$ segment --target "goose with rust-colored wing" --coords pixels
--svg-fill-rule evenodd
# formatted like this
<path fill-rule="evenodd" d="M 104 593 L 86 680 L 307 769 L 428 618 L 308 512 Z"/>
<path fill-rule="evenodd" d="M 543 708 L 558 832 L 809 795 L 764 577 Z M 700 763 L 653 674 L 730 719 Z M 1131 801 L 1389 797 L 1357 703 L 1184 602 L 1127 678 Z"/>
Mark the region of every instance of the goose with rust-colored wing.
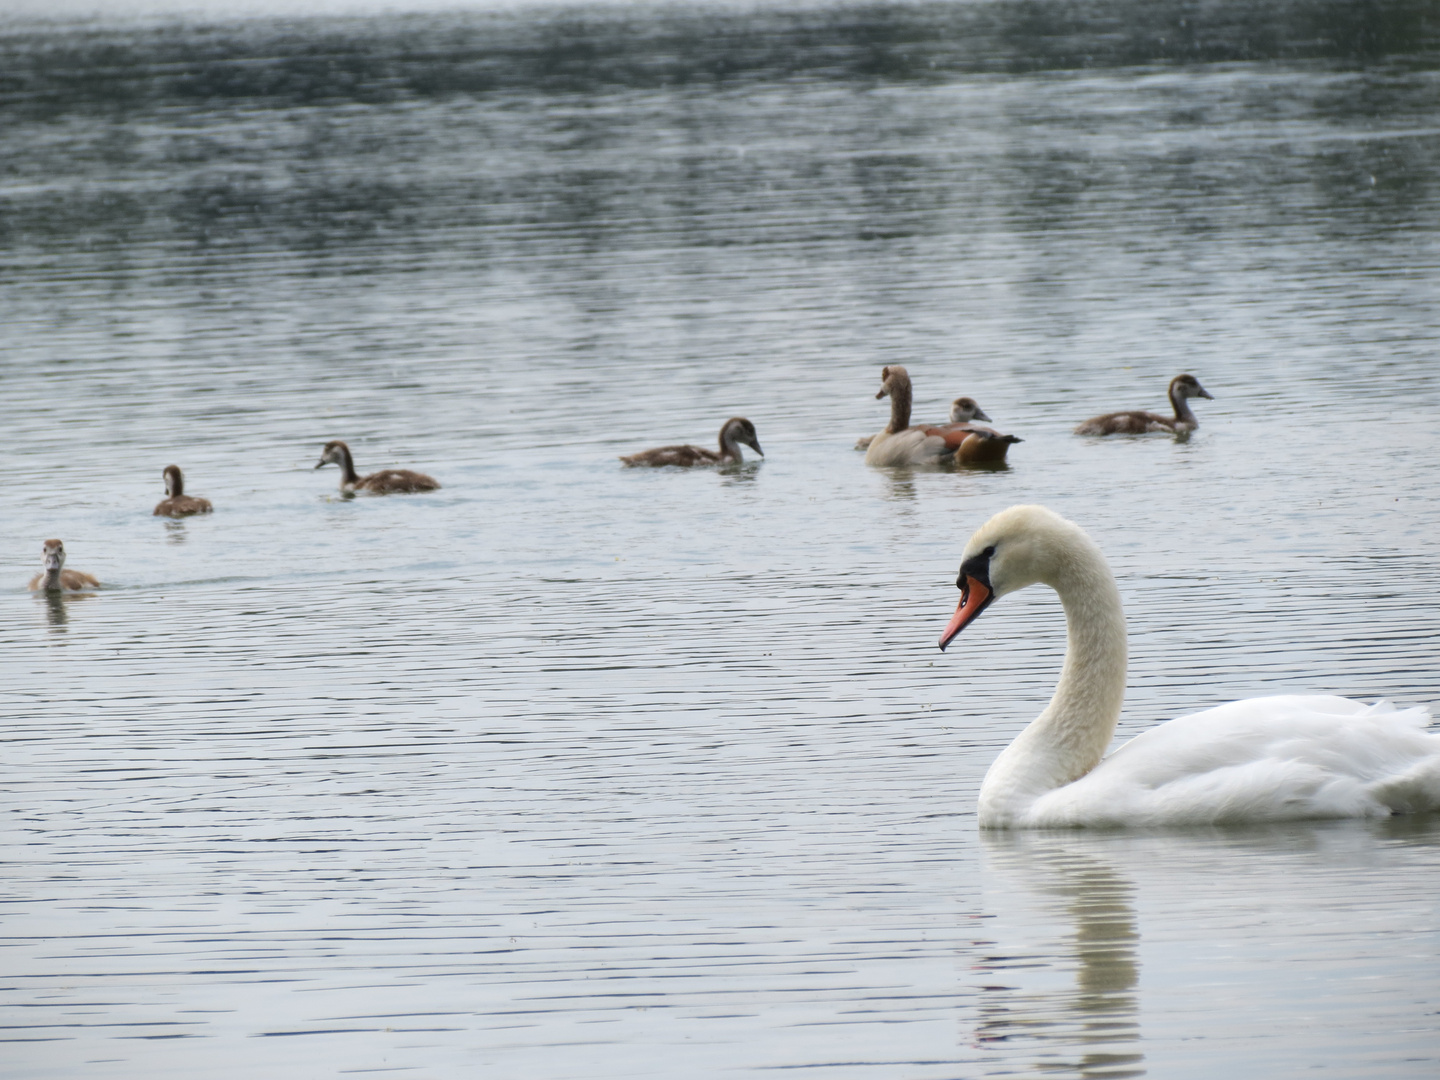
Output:
<path fill-rule="evenodd" d="M 930 428 L 910 425 L 913 396 L 913 386 L 907 370 L 898 364 L 883 367 L 881 388 L 875 395 L 877 400 L 889 396 L 891 403 L 890 421 L 884 429 L 870 438 L 866 451 L 865 464 L 878 467 L 943 464 L 953 457 L 955 450 L 942 436 L 929 434 Z"/>
<path fill-rule="evenodd" d="M 927 434 L 941 436 L 954 450 L 955 459 L 959 464 L 974 465 L 1000 465 L 1004 463 L 1010 445 L 1024 441 L 1017 436 L 1000 433 L 993 428 L 975 421 L 980 420 L 992 422 L 973 398 L 963 396 L 952 402 L 949 424 L 927 428 Z"/>

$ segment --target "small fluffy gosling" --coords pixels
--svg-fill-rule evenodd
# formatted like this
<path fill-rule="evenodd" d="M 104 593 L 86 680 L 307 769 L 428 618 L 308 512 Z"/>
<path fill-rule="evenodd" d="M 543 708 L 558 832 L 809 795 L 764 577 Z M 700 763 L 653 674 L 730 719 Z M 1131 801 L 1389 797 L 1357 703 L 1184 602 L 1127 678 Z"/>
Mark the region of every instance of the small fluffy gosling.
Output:
<path fill-rule="evenodd" d="M 47 539 L 42 546 L 42 571 L 29 581 L 29 589 L 33 591 L 60 591 L 71 592 L 97 588 L 101 585 L 94 576 L 80 571 L 64 569 L 66 555 L 63 543 L 60 539 Z"/>
<path fill-rule="evenodd" d="M 185 495 L 183 476 L 179 467 L 175 465 L 168 465 L 163 471 L 163 475 L 167 497 L 156 506 L 152 516 L 166 516 L 176 518 L 213 512 L 211 501 L 203 498 Z"/>

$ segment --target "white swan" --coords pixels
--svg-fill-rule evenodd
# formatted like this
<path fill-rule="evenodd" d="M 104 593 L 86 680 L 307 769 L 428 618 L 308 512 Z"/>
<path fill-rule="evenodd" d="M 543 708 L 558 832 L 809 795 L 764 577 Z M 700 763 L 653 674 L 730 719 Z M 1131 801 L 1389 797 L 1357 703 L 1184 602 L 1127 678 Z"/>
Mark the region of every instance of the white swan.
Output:
<path fill-rule="evenodd" d="M 1059 593 L 1067 618 L 1067 651 L 1059 681 L 1049 706 L 993 761 L 979 792 L 978 815 L 981 828 L 1180 825 L 1377 816 L 1440 809 L 1440 733 L 1428 731 L 1425 708 L 1396 709 L 1383 702 L 1370 706 L 1334 696 L 1282 696 L 1241 700 L 1173 720 L 1139 735 L 1105 758 L 1121 709 L 1126 674 L 1126 631 L 1120 596 L 1102 553 L 1082 529 L 1042 506 L 1017 506 L 999 513 L 976 532 L 965 548 L 958 581 L 962 600 L 939 642 L 942 650 L 996 598 L 1035 583 L 1047 584 Z"/>

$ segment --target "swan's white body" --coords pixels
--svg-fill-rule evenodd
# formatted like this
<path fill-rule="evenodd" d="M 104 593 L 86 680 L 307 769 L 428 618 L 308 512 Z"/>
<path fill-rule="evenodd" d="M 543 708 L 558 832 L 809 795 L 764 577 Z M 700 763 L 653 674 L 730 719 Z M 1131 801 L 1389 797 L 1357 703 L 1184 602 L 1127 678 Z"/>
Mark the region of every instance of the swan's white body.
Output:
<path fill-rule="evenodd" d="M 1020 506 L 998 514 L 970 539 L 961 568 L 962 602 L 942 640 L 942 648 L 994 598 L 1035 583 L 1049 584 L 1059 593 L 1067 616 L 1068 642 L 1062 673 L 1051 703 L 992 763 L 979 793 L 979 824 L 986 828 L 1183 825 L 1380 816 L 1440 809 L 1440 733 L 1427 730 L 1428 714 L 1424 708 L 1396 709 L 1383 702 L 1371 707 L 1339 697 L 1290 695 L 1237 701 L 1161 724 L 1104 756 L 1120 714 L 1126 671 L 1125 623 L 1118 592 L 1100 550 L 1081 529 L 1041 506 Z"/>

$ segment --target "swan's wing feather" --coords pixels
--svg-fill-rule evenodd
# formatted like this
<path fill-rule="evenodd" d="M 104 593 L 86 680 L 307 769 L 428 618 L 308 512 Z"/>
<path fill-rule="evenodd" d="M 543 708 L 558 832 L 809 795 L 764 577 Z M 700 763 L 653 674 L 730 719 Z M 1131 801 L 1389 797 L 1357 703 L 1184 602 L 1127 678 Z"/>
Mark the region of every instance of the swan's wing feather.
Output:
<path fill-rule="evenodd" d="M 1426 730 L 1428 715 L 1424 708 L 1397 709 L 1385 702 L 1371 706 L 1341 698 L 1291 695 L 1239 701 L 1170 721 L 1146 732 L 1120 747 L 1085 777 L 1037 798 L 1027 818 L 1055 825 L 1107 825 L 1185 824 L 1364 816 L 1440 807 L 1440 735 Z"/>

